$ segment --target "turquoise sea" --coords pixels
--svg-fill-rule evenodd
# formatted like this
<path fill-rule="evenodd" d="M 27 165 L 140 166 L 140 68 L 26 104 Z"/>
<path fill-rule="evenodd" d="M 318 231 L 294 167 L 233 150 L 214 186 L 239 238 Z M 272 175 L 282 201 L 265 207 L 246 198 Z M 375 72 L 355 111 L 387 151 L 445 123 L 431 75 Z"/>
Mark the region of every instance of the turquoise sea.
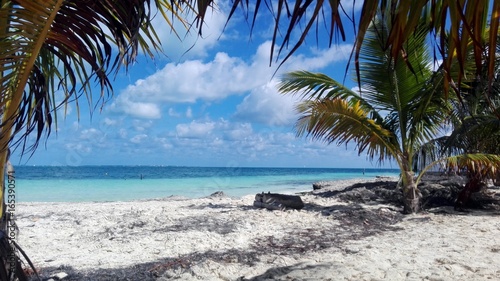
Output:
<path fill-rule="evenodd" d="M 161 166 L 66 166 L 62 167 L 46 166 L 16 166 L 15 170 L 16 188 L 16 201 L 21 202 L 79 202 L 102 201 L 124 201 L 181 196 L 191 198 L 205 197 L 217 191 L 222 191 L 227 195 L 236 197 L 263 192 L 297 192 L 312 189 L 312 183 L 319 181 L 361 178 L 371 179 L 377 176 L 398 176 L 399 170 L 393 169 L 364 169 L 312 168 L 257 168 L 235 167 L 183 167 Z"/>

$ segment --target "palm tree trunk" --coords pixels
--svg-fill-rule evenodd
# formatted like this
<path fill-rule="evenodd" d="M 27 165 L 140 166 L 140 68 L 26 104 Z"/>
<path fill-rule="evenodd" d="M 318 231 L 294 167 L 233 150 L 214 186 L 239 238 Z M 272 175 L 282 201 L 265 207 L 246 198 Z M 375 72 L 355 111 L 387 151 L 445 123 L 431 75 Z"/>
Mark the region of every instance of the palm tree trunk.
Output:
<path fill-rule="evenodd" d="M 499 170 L 496 174 L 496 178 L 494 179 L 493 180 L 494 185 L 496 186 L 500 186 L 500 172 Z"/>
<path fill-rule="evenodd" d="M 12 220 L 11 213 L 7 211 L 7 204 L 5 204 L 5 171 L 6 169 L 4 161 L 0 161 L 0 177 L 1 181 L 0 186 L 1 190 L 0 195 L 0 214 L 1 218 L 0 223 L 0 259 L 1 263 L 0 272 L 0 280 L 13 280 L 15 275 L 16 266 L 17 260 L 17 256 L 15 250 L 12 246 L 9 235 L 12 225 Z M 0 151 L 0 158 L 4 159 L 5 155 L 7 154 L 6 151 Z"/>
<path fill-rule="evenodd" d="M 470 200 L 472 193 L 478 192 L 482 190 L 482 189 L 486 187 L 486 183 L 485 183 L 483 178 L 480 173 L 469 172 L 467 176 L 467 182 L 464 187 L 460 192 L 457 197 L 455 204 L 455 209 L 462 209 L 466 207 Z"/>
<path fill-rule="evenodd" d="M 411 171 L 403 171 L 402 174 L 403 193 L 403 197 L 404 213 L 408 214 L 417 213 L 420 209 L 420 201 L 421 195 L 418 189 L 414 179 L 414 173 Z"/>

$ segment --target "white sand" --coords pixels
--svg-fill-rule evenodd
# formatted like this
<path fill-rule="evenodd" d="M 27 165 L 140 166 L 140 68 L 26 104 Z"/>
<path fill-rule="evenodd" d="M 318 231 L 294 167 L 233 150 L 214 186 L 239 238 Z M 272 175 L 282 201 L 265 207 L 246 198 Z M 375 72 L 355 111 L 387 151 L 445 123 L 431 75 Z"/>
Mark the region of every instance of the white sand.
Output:
<path fill-rule="evenodd" d="M 270 211 L 252 207 L 254 195 L 238 199 L 226 198 L 174 199 L 128 202 L 88 203 L 21 203 L 16 209 L 20 233 L 17 241 L 31 258 L 37 268 L 56 268 L 64 265 L 63 271 L 74 270 L 87 278 L 99 280 L 99 272 L 107 273 L 114 272 L 118 280 L 135 268 L 149 274 L 160 272 L 161 279 L 194 280 L 249 280 L 500 280 L 500 214 L 476 211 L 466 214 L 455 213 L 451 208 L 442 213 L 425 213 L 403 216 L 396 207 L 377 204 L 346 204 L 333 197 L 327 198 L 304 194 L 305 209 L 300 211 Z M 338 189 L 356 181 L 338 182 Z"/>

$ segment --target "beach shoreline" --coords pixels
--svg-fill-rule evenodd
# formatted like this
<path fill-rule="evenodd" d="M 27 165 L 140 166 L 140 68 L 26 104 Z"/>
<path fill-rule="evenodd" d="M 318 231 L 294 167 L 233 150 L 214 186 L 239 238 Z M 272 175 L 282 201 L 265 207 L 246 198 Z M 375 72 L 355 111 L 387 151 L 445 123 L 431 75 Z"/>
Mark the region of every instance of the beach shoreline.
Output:
<path fill-rule="evenodd" d="M 302 210 L 271 211 L 253 207 L 254 194 L 237 198 L 222 196 L 210 196 L 196 199 L 176 198 L 120 202 L 74 203 L 19 203 L 16 215 L 20 232 L 17 240 L 44 278 L 62 272 L 68 275 L 64 280 L 179 280 L 472 280 L 492 280 L 500 278 L 500 270 L 494 262 L 500 259 L 500 213 L 496 211 L 473 210 L 469 213 L 455 212 L 452 207 L 443 207 L 413 215 L 403 215 L 399 206 L 380 201 L 350 202 L 339 197 L 347 188 L 368 189 L 368 184 L 378 182 L 385 185 L 388 179 L 336 181 L 329 189 L 300 193 L 306 207 Z"/>

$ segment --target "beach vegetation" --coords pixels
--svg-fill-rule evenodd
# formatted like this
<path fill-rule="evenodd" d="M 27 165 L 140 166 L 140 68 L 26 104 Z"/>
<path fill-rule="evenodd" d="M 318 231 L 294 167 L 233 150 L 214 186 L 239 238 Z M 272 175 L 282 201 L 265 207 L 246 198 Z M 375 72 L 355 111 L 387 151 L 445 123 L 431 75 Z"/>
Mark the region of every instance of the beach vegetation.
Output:
<path fill-rule="evenodd" d="M 314 139 L 340 145 L 354 142 L 359 153 L 366 153 L 370 159 L 381 163 L 388 160 L 396 162 L 400 169 L 404 211 L 409 214 L 419 210 L 421 196 L 417 186 L 421 177 L 428 168 L 433 166 L 438 162 L 432 161 L 429 166 L 421 169 L 417 178 L 414 164 L 424 144 L 442 134 L 450 117 L 460 104 L 458 95 L 453 94 L 446 85 L 446 72 L 442 70 L 434 71 L 431 53 L 428 47 L 428 35 L 429 24 L 424 17 L 405 44 L 405 52 L 399 52 L 397 57 L 392 56 L 388 39 L 394 23 L 382 10 L 365 34 L 363 46 L 360 51 L 359 68 L 354 76 L 361 88 L 351 89 L 324 74 L 305 71 L 290 72 L 283 76 L 279 86 L 280 93 L 298 95 L 303 99 L 298 103 L 297 110 L 300 116 L 296 124 L 297 136 L 305 135 Z M 460 170 L 464 168 L 473 173 L 482 173 L 488 170 L 493 171 L 500 168 L 500 155 L 485 151 L 476 151 L 466 154 L 454 154 L 438 160 L 445 163 L 446 167 Z"/>
<path fill-rule="evenodd" d="M 450 100 L 453 109 L 449 119 L 450 125 L 450 133 L 434 139 L 423 145 L 415 162 L 417 169 L 423 169 L 431 163 L 439 163 L 447 173 L 460 173 L 466 176 L 467 182 L 460 192 L 456 201 L 456 208 L 464 208 L 468 203 L 472 193 L 480 191 L 487 187 L 487 181 L 492 180 L 495 185 L 500 185 L 500 170 L 493 163 L 483 162 L 480 170 L 473 168 L 474 161 L 461 161 L 457 158 L 453 161 L 442 161 L 450 157 L 459 157 L 459 155 L 470 155 L 480 152 L 495 155 L 500 155 L 500 83 L 499 79 L 500 71 L 500 56 L 496 56 L 495 61 L 495 77 L 491 84 L 488 82 L 487 73 L 483 71 L 482 75 L 473 76 L 474 72 L 469 70 L 470 75 L 460 86 L 463 94 L 461 102 Z M 500 55 L 500 44 L 496 43 L 496 53 Z M 484 55 L 483 60 L 487 66 L 489 58 Z M 469 62 L 468 69 L 473 69 L 474 65 Z"/>

